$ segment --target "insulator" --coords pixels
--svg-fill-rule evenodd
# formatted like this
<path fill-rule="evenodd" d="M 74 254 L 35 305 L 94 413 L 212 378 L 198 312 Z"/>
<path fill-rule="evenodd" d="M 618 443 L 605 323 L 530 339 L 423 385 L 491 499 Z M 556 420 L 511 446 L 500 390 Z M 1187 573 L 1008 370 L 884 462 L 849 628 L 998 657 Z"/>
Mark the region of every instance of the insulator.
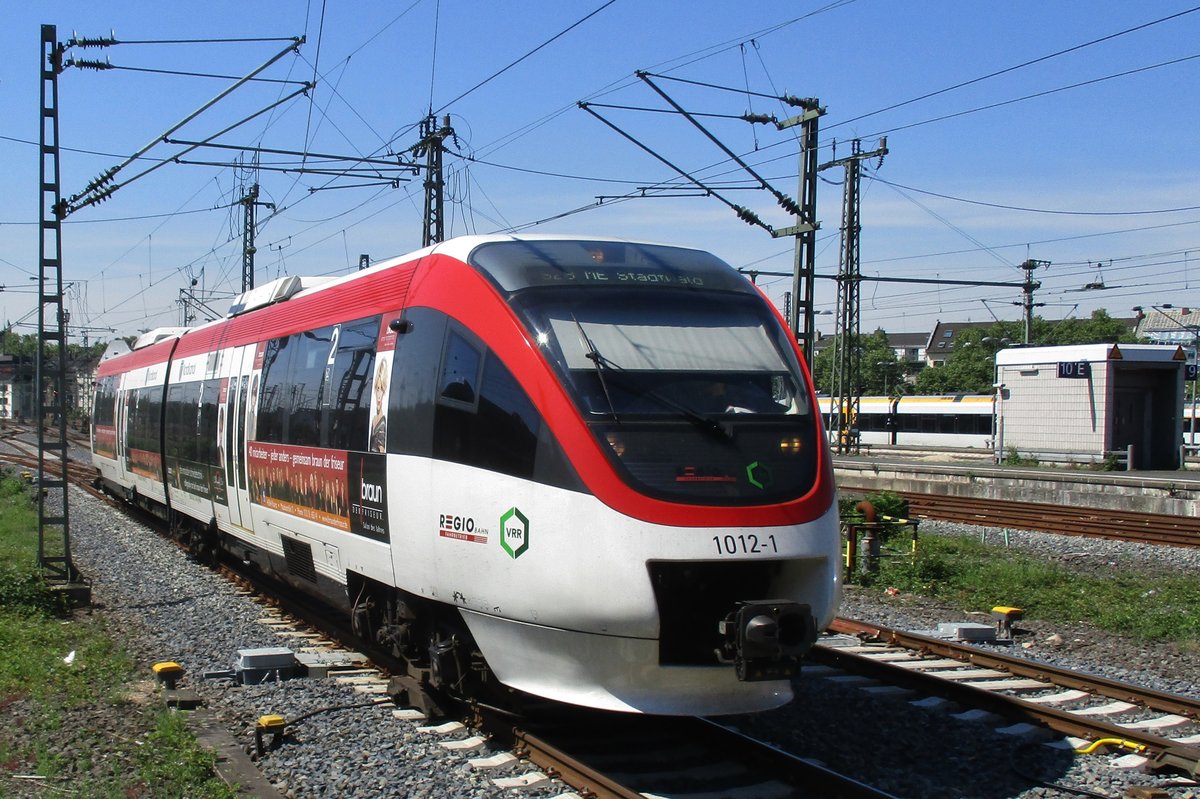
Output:
<path fill-rule="evenodd" d="M 781 194 L 777 194 L 776 198 L 779 205 L 790 214 L 797 216 L 802 215 L 802 209 L 796 202 L 786 195 Z"/>
<path fill-rule="evenodd" d="M 753 225 L 764 226 L 762 220 L 751 210 L 741 206 L 734 206 L 734 209 L 738 217 L 749 224 Z"/>
<path fill-rule="evenodd" d="M 777 121 L 775 117 L 771 115 L 759 114 L 752 114 L 748 113 L 741 116 L 740 118 L 745 121 L 754 124 L 773 124 Z"/>
<path fill-rule="evenodd" d="M 115 33 L 111 31 L 109 37 L 79 37 L 74 34 L 68 42 L 68 46 L 83 48 L 93 47 L 98 48 L 113 46 L 119 43 L 115 38 Z"/>
<path fill-rule="evenodd" d="M 114 185 L 97 194 L 93 197 L 84 202 L 84 206 L 97 205 L 107 200 L 115 191 L 117 187 Z"/>
<path fill-rule="evenodd" d="M 96 190 L 112 180 L 116 173 L 116 167 L 111 167 L 86 185 L 83 194 Z"/>
<path fill-rule="evenodd" d="M 112 69 L 113 67 L 108 58 L 103 61 L 87 60 L 71 58 L 67 61 L 66 66 L 75 67 L 81 69 L 93 69 L 98 71 Z"/>
<path fill-rule="evenodd" d="M 801 107 L 807 110 L 815 110 L 819 108 L 819 101 L 815 98 L 800 98 L 790 95 L 784 95 L 779 99 L 786 104 L 793 107 Z"/>

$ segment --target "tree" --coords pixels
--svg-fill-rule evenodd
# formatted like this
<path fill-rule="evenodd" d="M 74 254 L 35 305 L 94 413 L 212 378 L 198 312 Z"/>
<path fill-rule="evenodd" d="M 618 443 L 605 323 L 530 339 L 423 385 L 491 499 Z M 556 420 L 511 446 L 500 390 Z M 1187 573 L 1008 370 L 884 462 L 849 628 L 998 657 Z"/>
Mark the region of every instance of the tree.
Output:
<path fill-rule="evenodd" d="M 920 394 L 969 393 L 990 392 L 994 379 L 994 359 L 996 350 L 1004 346 L 1006 341 L 1012 340 L 1002 322 L 985 329 L 969 328 L 963 331 L 955 342 L 953 351 L 942 366 L 926 368 L 917 377 L 915 383 L 916 392 Z"/>
<path fill-rule="evenodd" d="M 24 334 L 14 333 L 10 328 L 0 329 L 0 354 L 4 354 L 25 357 L 31 361 L 36 357 L 38 338 L 36 334 Z M 107 346 L 107 342 L 101 341 L 86 347 L 76 344 L 69 343 L 67 347 L 68 360 L 74 363 L 83 363 L 98 360 Z M 53 356 L 57 354 L 57 345 L 51 344 L 46 347 L 46 355 Z"/>
<path fill-rule="evenodd" d="M 999 321 L 986 328 L 967 328 L 956 339 L 954 348 L 943 366 L 922 370 L 916 381 L 916 392 L 924 394 L 947 393 L 988 393 L 993 387 L 995 354 L 999 349 L 1022 344 L 1024 327 L 1021 322 Z M 1132 343 L 1135 339 L 1132 331 L 1124 322 L 1111 318 L 1105 310 L 1095 310 L 1088 319 L 1069 319 L 1053 322 L 1038 318 L 1034 318 L 1031 333 L 1031 346 L 1053 346 L 1098 343 Z"/>
<path fill-rule="evenodd" d="M 1103 309 L 1094 310 L 1088 319 L 1071 318 L 1049 325 L 1045 335 L 1037 338 L 1038 345 L 1061 345 L 1103 343 L 1132 343 L 1136 341 L 1133 330 L 1125 323 L 1120 320 L 1114 319 Z"/>
<path fill-rule="evenodd" d="M 36 355 L 38 339 L 36 334 L 21 334 L 13 332 L 11 327 L 5 327 L 0 332 L 0 353 L 18 356 L 25 356 L 32 358 Z"/>
<path fill-rule="evenodd" d="M 907 372 L 907 365 L 897 360 L 894 349 L 889 345 L 886 332 L 878 328 L 872 333 L 865 336 L 860 335 L 857 340 L 860 369 L 858 385 L 862 395 L 898 394 L 906 385 L 902 378 Z M 815 357 L 812 364 L 813 377 L 818 393 L 829 395 L 833 392 L 834 362 L 841 337 L 834 337 L 829 345 L 823 348 Z"/>

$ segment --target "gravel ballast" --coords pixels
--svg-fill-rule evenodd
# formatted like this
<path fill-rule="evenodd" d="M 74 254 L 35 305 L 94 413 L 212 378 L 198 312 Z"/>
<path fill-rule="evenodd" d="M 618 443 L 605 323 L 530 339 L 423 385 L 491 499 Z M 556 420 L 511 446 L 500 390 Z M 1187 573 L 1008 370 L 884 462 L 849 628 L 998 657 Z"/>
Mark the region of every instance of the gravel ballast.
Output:
<path fill-rule="evenodd" d="M 370 702 L 372 698 L 329 680 L 307 679 L 240 687 L 227 680 L 201 680 L 200 673 L 230 668 L 236 650 L 257 647 L 296 647 L 296 641 L 278 635 L 261 622 L 263 608 L 214 572 L 189 560 L 178 548 L 111 507 L 79 491 L 72 492 L 72 547 L 77 564 L 93 583 L 93 598 L 127 636 L 123 643 L 146 669 L 159 660 L 177 660 L 189 670 L 180 687 L 195 690 L 248 752 L 254 749 L 254 723 L 262 714 L 277 713 L 290 720 L 314 710 Z M 947 712 L 916 707 L 904 698 L 882 697 L 824 679 L 800 675 L 796 701 L 781 710 L 728 720 L 740 729 L 905 797 L 975 797 L 993 799 L 1076 796 L 1038 784 L 1035 779 L 1117 797 L 1130 785 L 1164 785 L 1162 777 L 1110 767 L 1114 755 L 1075 756 L 1033 740 L 996 733 L 1002 722 L 958 721 Z M 304 799 L 403 797 L 496 797 L 517 795 L 493 785 L 492 778 L 525 774 L 532 769 L 522 763 L 487 772 L 470 768 L 466 759 L 494 754 L 488 747 L 459 754 L 439 745 L 446 737 L 420 730 L 422 722 L 393 718 L 391 707 L 377 706 L 319 713 L 290 729 L 282 744 L 258 761 L 265 776 L 286 796 Z M 1197 696 L 1200 674 L 1196 656 L 1167 645 L 1148 646 L 1078 625 L 1053 625 L 1025 620 L 1018 644 L 1005 650 L 1114 679 L 1131 680 L 1161 690 Z M 1083 568 L 1177 569 L 1195 574 L 1200 566 L 1200 553 L 1011 531 L 1011 546 Z M 991 620 L 908 596 L 850 588 L 839 615 L 908 630 L 930 630 L 942 622 Z M 567 790 L 554 782 L 520 794 L 546 798 Z M 921 534 L 945 534 L 961 528 L 926 523 Z M 1170 797 L 1200 797 L 1195 787 L 1170 787 Z"/>

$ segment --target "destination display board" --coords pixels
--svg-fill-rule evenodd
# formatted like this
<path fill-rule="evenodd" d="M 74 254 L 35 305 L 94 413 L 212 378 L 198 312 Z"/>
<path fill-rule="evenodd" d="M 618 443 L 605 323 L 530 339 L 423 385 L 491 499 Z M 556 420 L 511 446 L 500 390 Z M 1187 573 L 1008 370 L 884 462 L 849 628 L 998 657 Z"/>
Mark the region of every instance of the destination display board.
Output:
<path fill-rule="evenodd" d="M 538 241 L 489 242 L 471 254 L 470 262 L 485 272 L 505 290 L 510 292 L 532 287 L 565 286 L 625 286 L 704 289 L 730 291 L 752 292 L 753 288 L 747 279 L 723 261 L 707 252 L 669 246 L 597 241 Z"/>

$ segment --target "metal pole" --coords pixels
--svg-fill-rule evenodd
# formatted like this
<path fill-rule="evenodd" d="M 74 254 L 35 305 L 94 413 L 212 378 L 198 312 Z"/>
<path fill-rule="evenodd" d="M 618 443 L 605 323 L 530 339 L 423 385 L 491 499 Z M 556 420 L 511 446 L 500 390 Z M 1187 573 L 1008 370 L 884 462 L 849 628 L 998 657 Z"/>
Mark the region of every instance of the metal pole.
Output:
<path fill-rule="evenodd" d="M 40 218 L 38 334 L 35 381 L 33 387 L 38 443 L 38 465 L 35 490 L 38 510 L 38 565 L 50 580 L 75 593 L 70 594 L 86 604 L 88 593 L 80 587 L 80 577 L 71 556 L 68 492 L 68 459 L 66 435 L 67 395 L 65 378 L 67 369 L 67 315 L 64 305 L 62 266 L 62 246 L 58 76 L 63 67 L 64 47 L 57 42 L 56 25 L 42 25 L 41 30 L 41 73 L 39 214 Z M 48 350 L 51 343 L 58 349 L 53 353 Z"/>
<path fill-rule="evenodd" d="M 783 130 L 797 125 L 801 125 L 800 148 L 800 169 L 798 195 L 801 213 L 797 215 L 796 224 L 790 228 L 775 230 L 774 236 L 795 235 L 793 278 L 790 310 L 788 321 L 801 347 L 805 359 L 811 366 L 814 353 L 815 339 L 814 301 L 815 255 L 815 235 L 819 225 L 817 221 L 818 141 L 819 119 L 825 112 L 816 98 L 809 98 L 804 101 L 802 114 L 778 123 L 776 128 Z"/>
<path fill-rule="evenodd" d="M 1191 395 L 1192 410 L 1190 422 L 1190 445 L 1195 448 L 1196 442 L 1197 385 L 1199 384 L 1194 379 L 1191 383 Z M 1194 337 L 1194 344 L 1193 361 L 1200 369 L 1200 332 L 1193 331 Z M 1185 466 L 1181 458 L 1181 469 Z"/>
<path fill-rule="evenodd" d="M 259 194 L 259 185 L 254 183 L 240 201 L 244 206 L 243 231 L 243 266 L 241 286 L 241 291 L 246 292 L 254 288 L 255 284 L 255 208 Z"/>
<path fill-rule="evenodd" d="M 1040 303 L 1034 303 L 1034 293 L 1041 285 L 1039 281 L 1032 280 L 1033 270 L 1041 266 L 1049 266 L 1049 261 L 1030 259 L 1022 263 L 1020 268 L 1025 270 L 1026 275 L 1022 285 L 1023 289 L 1024 331 L 1023 342 L 1027 345 L 1031 344 L 1032 334 L 1033 312 L 1034 308 L 1040 306 Z"/>

